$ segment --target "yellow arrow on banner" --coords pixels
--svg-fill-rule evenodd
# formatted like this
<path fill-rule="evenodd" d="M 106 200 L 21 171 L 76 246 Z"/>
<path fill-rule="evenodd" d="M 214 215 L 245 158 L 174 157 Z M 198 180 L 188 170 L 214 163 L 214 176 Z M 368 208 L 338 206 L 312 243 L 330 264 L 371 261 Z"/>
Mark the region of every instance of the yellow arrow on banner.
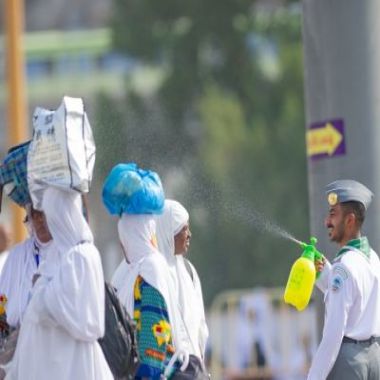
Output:
<path fill-rule="evenodd" d="M 307 131 L 307 152 L 308 156 L 312 156 L 322 154 L 327 154 L 331 156 L 339 146 L 343 138 L 342 134 L 330 123 L 326 123 L 324 126 Z"/>

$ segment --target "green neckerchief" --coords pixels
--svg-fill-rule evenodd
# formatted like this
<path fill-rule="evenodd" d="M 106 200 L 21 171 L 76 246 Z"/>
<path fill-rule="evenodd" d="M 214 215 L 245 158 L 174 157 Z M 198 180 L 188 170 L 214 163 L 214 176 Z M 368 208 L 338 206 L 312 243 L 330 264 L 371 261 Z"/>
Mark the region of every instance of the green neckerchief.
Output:
<path fill-rule="evenodd" d="M 350 251 L 350 247 L 356 248 L 357 249 L 361 251 L 365 256 L 369 258 L 370 254 L 371 246 L 370 248 L 369 243 L 367 237 L 363 237 L 355 239 L 349 241 L 346 245 L 341 248 L 336 257 L 338 257 L 347 252 Z"/>

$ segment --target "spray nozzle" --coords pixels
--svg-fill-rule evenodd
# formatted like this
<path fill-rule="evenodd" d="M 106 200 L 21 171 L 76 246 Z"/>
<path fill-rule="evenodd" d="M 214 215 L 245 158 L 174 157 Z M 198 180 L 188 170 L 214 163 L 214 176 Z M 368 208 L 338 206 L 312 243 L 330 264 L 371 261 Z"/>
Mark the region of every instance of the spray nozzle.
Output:
<path fill-rule="evenodd" d="M 310 239 L 310 244 L 304 243 L 306 242 L 301 242 L 300 244 L 303 250 L 302 257 L 308 258 L 309 259 L 314 262 L 316 260 L 320 260 L 323 258 L 323 254 L 318 251 L 316 247 L 317 239 L 318 238 L 312 237 Z M 319 277 L 320 273 L 321 272 L 317 272 L 317 278 Z"/>
<path fill-rule="evenodd" d="M 303 250 L 302 256 L 310 259 L 313 261 L 316 259 L 322 259 L 323 255 L 317 250 L 316 245 L 317 241 L 318 241 L 316 237 L 311 237 L 310 239 L 310 243 L 308 244 L 304 242 L 301 242 L 300 244 Z"/>
<path fill-rule="evenodd" d="M 314 249 L 317 242 L 317 238 L 315 237 L 311 237 L 310 240 L 310 244 L 304 242 L 300 242 L 301 247 L 304 249 L 306 249 L 308 247 L 314 247 Z"/>

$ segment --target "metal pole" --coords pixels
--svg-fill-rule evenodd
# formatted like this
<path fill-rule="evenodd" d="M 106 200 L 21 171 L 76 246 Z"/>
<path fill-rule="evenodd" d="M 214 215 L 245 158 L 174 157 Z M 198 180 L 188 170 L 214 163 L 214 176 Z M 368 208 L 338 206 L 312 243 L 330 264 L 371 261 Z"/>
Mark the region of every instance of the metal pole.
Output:
<path fill-rule="evenodd" d="M 328 209 L 324 188 L 326 184 L 337 179 L 355 179 L 367 185 L 375 194 L 374 200 L 369 210 L 363 231 L 369 238 L 371 246 L 380 254 L 380 220 L 378 216 L 380 209 L 380 150 L 378 145 L 380 140 L 380 108 L 378 102 L 380 98 L 380 24 L 377 19 L 380 12 L 380 0 L 359 1 L 355 0 L 303 0 L 303 27 L 307 132 L 310 212 L 311 218 L 311 233 L 319 238 L 319 248 L 331 258 L 335 256 L 337 247 L 329 242 L 323 221 Z"/>
<path fill-rule="evenodd" d="M 26 123 L 26 107 L 25 74 L 24 53 L 22 41 L 24 26 L 24 5 L 23 0 L 5 0 L 6 52 L 7 93 L 8 124 L 9 142 L 10 146 L 24 142 L 27 138 Z M 13 225 L 13 233 L 15 241 L 18 242 L 25 238 L 26 232 L 22 222 L 24 215 L 24 211 L 16 205 L 12 205 Z"/>

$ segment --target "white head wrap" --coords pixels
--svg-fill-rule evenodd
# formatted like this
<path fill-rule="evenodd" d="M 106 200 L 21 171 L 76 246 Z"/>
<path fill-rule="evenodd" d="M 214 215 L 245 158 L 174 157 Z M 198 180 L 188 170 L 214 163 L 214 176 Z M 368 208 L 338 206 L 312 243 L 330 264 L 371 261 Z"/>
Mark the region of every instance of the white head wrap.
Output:
<path fill-rule="evenodd" d="M 164 256 L 170 265 L 176 261 L 174 236 L 178 234 L 189 221 L 189 215 L 186 209 L 178 202 L 174 200 L 165 200 L 164 213 L 161 215 L 156 216 L 157 226 L 157 239 L 159 250 Z"/>
<path fill-rule="evenodd" d="M 61 190 L 53 187 L 46 188 L 43 198 L 42 207 L 45 214 L 48 226 L 58 251 L 62 253 L 68 252 L 73 247 L 82 242 L 93 242 L 93 235 L 82 213 L 80 194 Z"/>
<path fill-rule="evenodd" d="M 27 219 L 25 224 L 28 231 L 30 235 L 34 241 L 33 245 L 34 247 L 33 252 L 33 262 L 35 259 L 34 255 L 37 254 L 36 249 L 40 257 L 39 259 L 40 263 L 36 273 L 47 276 L 47 277 L 51 278 L 56 271 L 57 270 L 59 253 L 52 238 L 50 241 L 44 243 L 40 241 L 35 230 L 33 226 L 32 217 L 32 207 L 29 203 L 26 207 Z"/>
<path fill-rule="evenodd" d="M 118 231 L 121 243 L 124 249 L 129 262 L 132 264 L 138 262 L 149 254 L 157 252 L 156 241 L 156 227 L 154 219 L 149 215 L 127 215 L 123 214 L 118 223 Z"/>
<path fill-rule="evenodd" d="M 157 226 L 157 238 L 159 250 L 164 256 L 168 263 L 171 276 L 177 288 L 177 305 L 179 304 L 181 318 L 185 326 L 187 339 L 189 343 L 187 346 L 190 352 L 200 357 L 204 357 L 205 345 L 208 335 L 208 330 L 205 322 L 205 318 L 202 293 L 199 278 L 194 267 L 189 263 L 192 273 L 192 278 L 186 266 L 183 255 L 175 255 L 175 243 L 174 238 L 183 228 L 189 221 L 189 215 L 186 209 L 178 202 L 174 200 L 165 200 L 164 214 L 156 216 Z"/>

